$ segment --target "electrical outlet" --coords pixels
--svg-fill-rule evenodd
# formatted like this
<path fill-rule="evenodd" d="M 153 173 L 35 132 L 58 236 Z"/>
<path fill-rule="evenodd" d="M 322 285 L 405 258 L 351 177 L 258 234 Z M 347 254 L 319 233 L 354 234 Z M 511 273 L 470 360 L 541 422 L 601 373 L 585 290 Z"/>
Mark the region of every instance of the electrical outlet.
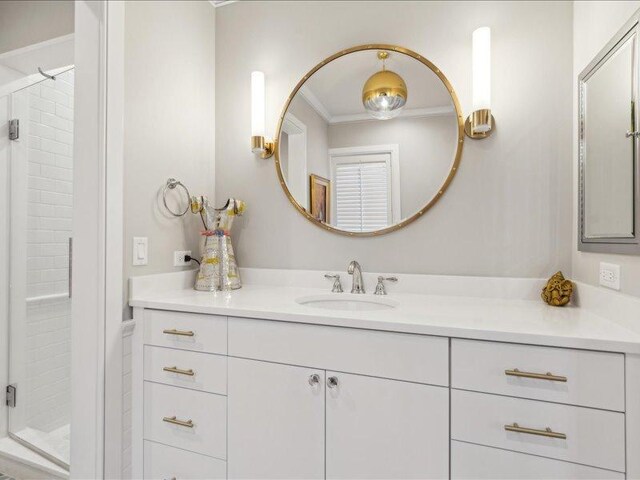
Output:
<path fill-rule="evenodd" d="M 599 281 L 600 285 L 611 289 L 620 290 L 620 265 L 602 262 L 601 261 L 600 268 Z"/>
<path fill-rule="evenodd" d="M 190 256 L 191 255 L 191 251 L 174 251 L 174 258 L 173 265 L 177 267 L 178 266 L 186 266 L 190 265 L 190 261 L 185 261 L 185 256 Z"/>

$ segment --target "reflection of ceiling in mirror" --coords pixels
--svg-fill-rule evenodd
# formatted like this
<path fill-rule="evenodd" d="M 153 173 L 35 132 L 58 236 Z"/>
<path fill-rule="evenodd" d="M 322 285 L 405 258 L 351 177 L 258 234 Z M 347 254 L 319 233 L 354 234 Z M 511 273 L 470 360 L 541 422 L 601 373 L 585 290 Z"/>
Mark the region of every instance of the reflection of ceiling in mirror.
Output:
<path fill-rule="evenodd" d="M 352 53 L 336 59 L 320 69 L 303 85 L 299 92 L 307 101 L 327 122 L 332 124 L 356 121 L 375 120 L 366 111 L 362 103 L 362 88 L 368 78 L 382 68 L 382 62 L 376 58 L 377 51 L 373 50 Z M 449 92 L 435 73 L 419 61 L 400 53 L 390 52 L 389 58 L 386 62 L 386 68 L 400 75 L 408 86 L 408 100 L 401 116 L 424 116 L 450 114 L 455 113 Z"/>

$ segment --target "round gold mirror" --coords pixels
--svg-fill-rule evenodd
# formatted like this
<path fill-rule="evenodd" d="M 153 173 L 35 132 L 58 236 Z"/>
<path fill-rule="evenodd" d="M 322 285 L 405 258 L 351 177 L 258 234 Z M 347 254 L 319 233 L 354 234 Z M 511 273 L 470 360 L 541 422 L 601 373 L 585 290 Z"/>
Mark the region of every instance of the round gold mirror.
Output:
<path fill-rule="evenodd" d="M 431 62 L 413 51 L 393 45 L 373 44 L 355 47 L 336 53 L 313 68 L 296 86 L 287 100 L 278 124 L 275 146 L 276 167 L 282 187 L 295 208 L 316 225 L 331 231 L 350 236 L 368 236 L 384 234 L 400 228 L 419 218 L 437 202 L 447 189 L 458 169 L 464 140 L 464 121 L 456 94 L 444 74 Z"/>

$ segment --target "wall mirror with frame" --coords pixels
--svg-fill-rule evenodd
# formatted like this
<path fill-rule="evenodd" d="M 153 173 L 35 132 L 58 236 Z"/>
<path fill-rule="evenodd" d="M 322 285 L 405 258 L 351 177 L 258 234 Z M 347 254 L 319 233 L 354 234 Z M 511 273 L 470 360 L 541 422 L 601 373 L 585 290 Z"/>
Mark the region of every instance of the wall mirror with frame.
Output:
<path fill-rule="evenodd" d="M 331 231 L 352 236 L 380 235 L 401 228 L 421 216 L 442 197 L 457 171 L 461 157 L 464 135 L 463 117 L 455 92 L 444 74 L 430 61 L 416 53 L 401 47 L 386 45 L 364 45 L 339 52 L 314 67 L 296 86 L 287 101 L 279 122 L 275 145 L 276 167 L 282 187 L 295 208 L 316 225 Z"/>
<path fill-rule="evenodd" d="M 583 71 L 579 77 L 579 229 L 578 250 L 608 253 L 629 253 L 640 254 L 640 237 L 637 230 L 640 225 L 640 181 L 638 157 L 639 128 L 637 107 L 638 85 L 638 16 L 629 21 Z"/>

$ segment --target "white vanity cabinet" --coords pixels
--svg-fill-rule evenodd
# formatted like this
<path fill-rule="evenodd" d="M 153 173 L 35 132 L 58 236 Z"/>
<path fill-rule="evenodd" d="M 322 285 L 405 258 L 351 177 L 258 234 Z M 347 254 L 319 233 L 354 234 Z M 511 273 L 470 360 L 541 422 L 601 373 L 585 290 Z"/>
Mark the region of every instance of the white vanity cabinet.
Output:
<path fill-rule="evenodd" d="M 325 375 L 323 370 L 235 358 L 229 358 L 229 392 L 231 400 L 229 407 L 229 478 L 266 478 L 273 479 L 298 478 L 319 479 L 324 478 L 325 414 Z"/>
<path fill-rule="evenodd" d="M 229 362 L 229 478 L 239 479 L 262 478 L 280 479 L 291 478 L 443 478 L 448 477 L 448 389 L 378 378 L 245 359 L 231 358 Z"/>
<path fill-rule="evenodd" d="M 514 479 L 614 479 L 637 478 L 635 456 L 629 454 L 640 439 L 639 423 L 640 389 L 636 373 L 640 371 L 640 357 L 622 353 L 437 336 L 293 322 L 242 318 L 137 308 L 133 350 L 133 478 L 158 479 L 353 479 L 357 478 Z"/>
<path fill-rule="evenodd" d="M 449 392 L 447 388 L 364 376 L 327 371 L 327 379 L 336 378 L 337 386 L 326 388 L 326 479 L 393 479 L 428 478 L 441 479 L 449 476 Z"/>
<path fill-rule="evenodd" d="M 451 407 L 452 479 L 527 478 L 623 478 L 626 469 L 625 426 L 625 373 L 624 354 L 472 340 L 452 339 L 451 348 Z M 487 465 L 487 458 L 494 459 Z"/>
<path fill-rule="evenodd" d="M 229 318 L 229 461 L 229 478 L 448 478 L 449 462 L 448 387 L 418 383 L 414 380 L 448 382 L 448 339 L 343 328 Z M 381 378 L 377 375 L 412 379 L 412 382 L 390 378 Z M 249 356 L 254 359 L 237 358 L 233 355 Z M 387 358 L 384 363 L 375 358 Z"/>

